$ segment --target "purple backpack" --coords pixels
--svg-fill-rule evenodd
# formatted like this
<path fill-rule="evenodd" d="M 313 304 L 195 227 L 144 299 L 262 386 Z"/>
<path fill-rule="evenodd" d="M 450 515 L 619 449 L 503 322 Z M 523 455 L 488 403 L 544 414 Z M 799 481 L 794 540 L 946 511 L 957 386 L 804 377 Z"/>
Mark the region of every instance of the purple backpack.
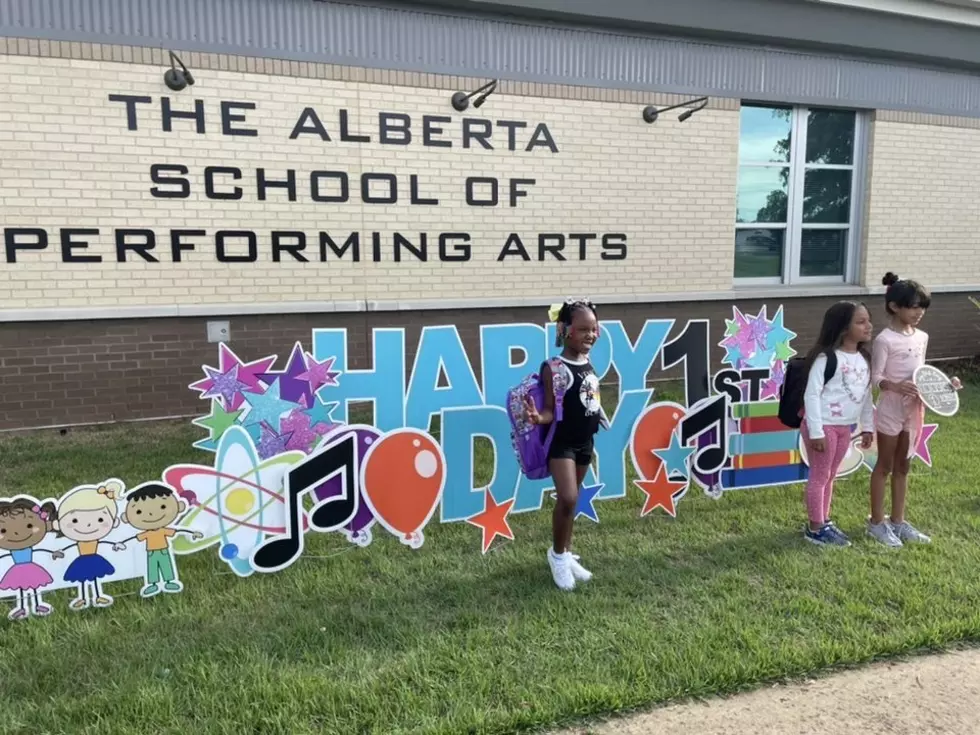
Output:
<path fill-rule="evenodd" d="M 548 362 L 552 372 L 555 403 L 553 422 L 547 427 L 528 423 L 525 418 L 525 405 L 529 397 L 540 412 L 545 406 L 544 396 L 545 386 L 539 373 L 532 373 L 507 393 L 507 409 L 511 424 L 511 439 L 521 471 L 530 479 L 535 480 L 542 479 L 549 476 L 548 453 L 557 424 L 561 421 L 563 399 L 568 386 L 566 373 L 559 359 L 555 358 Z"/>

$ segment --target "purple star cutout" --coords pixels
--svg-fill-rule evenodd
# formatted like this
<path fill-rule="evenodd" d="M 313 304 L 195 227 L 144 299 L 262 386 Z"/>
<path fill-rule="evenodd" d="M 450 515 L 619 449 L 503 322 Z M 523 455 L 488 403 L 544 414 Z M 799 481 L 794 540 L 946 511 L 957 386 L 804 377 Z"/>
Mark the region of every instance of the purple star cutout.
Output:
<path fill-rule="evenodd" d="M 280 396 L 282 400 L 300 403 L 301 398 L 305 398 L 305 406 L 311 406 L 313 401 L 313 394 L 309 382 L 300 378 L 301 374 L 305 373 L 308 369 L 301 344 L 297 342 L 294 346 L 285 370 L 281 371 L 271 371 L 260 374 L 259 378 L 269 385 L 278 378 L 280 385 Z"/>
<path fill-rule="evenodd" d="M 770 398 L 778 398 L 780 389 L 783 383 L 785 378 L 782 361 L 777 360 L 772 367 L 770 378 L 763 382 L 760 397 L 761 401 Z"/>
<path fill-rule="evenodd" d="M 217 369 L 205 365 L 204 369 L 208 377 L 191 384 L 190 388 L 203 394 L 213 388 L 214 381 L 209 369 L 220 374 L 226 374 L 234 367 L 238 367 L 237 379 L 241 381 L 248 388 L 250 392 L 261 393 L 264 389 L 259 380 L 258 374 L 269 370 L 275 362 L 276 356 L 271 356 L 245 364 L 225 343 L 219 343 L 219 365 Z M 239 391 L 230 404 L 225 406 L 229 410 L 236 410 L 243 404 L 244 398 Z"/>
<path fill-rule="evenodd" d="M 290 434 L 291 438 L 286 445 L 286 449 L 297 449 L 309 454 L 311 446 L 320 436 L 311 427 L 311 417 L 302 410 L 298 408 L 289 413 L 286 418 L 281 420 L 281 428 L 283 435 Z"/>
<path fill-rule="evenodd" d="M 915 451 L 914 456 L 920 458 L 927 466 L 932 467 L 932 461 L 930 449 L 928 443 L 938 428 L 938 424 L 925 424 L 922 428 Z"/>
<path fill-rule="evenodd" d="M 756 317 L 750 317 L 748 321 L 748 339 L 755 343 L 759 350 L 765 350 L 767 346 L 768 333 L 772 331 L 773 327 L 766 317 L 766 308 L 765 305 Z"/>
<path fill-rule="evenodd" d="M 264 460 L 282 453 L 286 451 L 287 445 L 292 435 L 288 433 L 278 434 L 267 425 L 263 423 L 261 426 L 262 433 L 261 438 L 257 446 L 259 458 Z"/>
<path fill-rule="evenodd" d="M 315 394 L 322 386 L 338 386 L 338 381 L 339 371 L 333 371 L 332 368 L 336 360 L 336 357 L 331 357 L 321 362 L 317 362 L 311 354 L 307 353 L 307 362 L 308 368 L 305 372 L 298 375 L 297 378 L 308 382 L 311 390 Z"/>
<path fill-rule="evenodd" d="M 204 398 L 220 397 L 224 406 L 228 407 L 235 404 L 236 397 L 240 398 L 242 391 L 248 388 L 247 384 L 238 379 L 239 365 L 235 365 L 224 374 L 209 367 L 203 368 L 213 383 L 203 395 Z"/>

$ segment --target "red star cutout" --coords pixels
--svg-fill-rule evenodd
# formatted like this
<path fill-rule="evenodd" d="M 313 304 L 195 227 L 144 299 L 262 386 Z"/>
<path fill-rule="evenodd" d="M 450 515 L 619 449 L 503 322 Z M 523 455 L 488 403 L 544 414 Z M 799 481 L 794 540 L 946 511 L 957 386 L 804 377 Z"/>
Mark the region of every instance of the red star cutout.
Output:
<path fill-rule="evenodd" d="M 514 536 L 507 520 L 507 516 L 513 506 L 516 499 L 512 499 L 501 504 L 497 504 L 488 489 L 486 493 L 485 507 L 484 511 L 468 519 L 467 522 L 482 529 L 482 553 L 486 553 L 497 535 L 513 541 Z"/>
<path fill-rule="evenodd" d="M 673 482 L 669 480 L 662 464 L 658 470 L 654 480 L 650 481 L 634 481 L 635 485 L 648 496 L 641 512 L 642 518 L 657 508 L 663 508 L 671 517 L 676 517 L 675 499 L 687 486 L 686 482 Z"/>

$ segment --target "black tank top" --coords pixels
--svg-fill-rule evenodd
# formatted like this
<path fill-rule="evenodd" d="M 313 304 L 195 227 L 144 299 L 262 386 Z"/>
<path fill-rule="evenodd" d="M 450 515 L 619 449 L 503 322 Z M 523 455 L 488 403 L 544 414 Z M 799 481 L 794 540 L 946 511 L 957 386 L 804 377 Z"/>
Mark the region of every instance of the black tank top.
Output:
<path fill-rule="evenodd" d="M 587 445 L 593 438 L 599 428 L 602 415 L 598 379 L 592 365 L 588 360 L 578 363 L 560 357 L 560 366 L 570 379 L 563 401 L 563 416 L 555 431 L 553 442 L 563 446 L 578 447 Z"/>

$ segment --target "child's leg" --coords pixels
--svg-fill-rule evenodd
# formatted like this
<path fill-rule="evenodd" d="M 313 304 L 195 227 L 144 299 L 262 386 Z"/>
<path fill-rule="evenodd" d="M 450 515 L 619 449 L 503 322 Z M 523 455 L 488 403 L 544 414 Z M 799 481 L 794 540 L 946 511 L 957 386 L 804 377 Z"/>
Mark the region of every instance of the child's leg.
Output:
<path fill-rule="evenodd" d="M 809 467 L 809 476 L 805 491 L 806 504 L 810 530 L 817 531 L 822 528 L 825 522 L 824 501 L 825 489 L 831 478 L 830 467 L 832 456 L 831 436 L 830 427 L 826 427 L 825 438 L 825 451 L 819 452 L 812 450 L 807 427 L 805 421 L 801 427 L 804 440 L 807 444 Z"/>
<path fill-rule="evenodd" d="M 884 522 L 884 507 L 886 480 L 891 475 L 895 463 L 896 449 L 899 442 L 899 436 L 892 436 L 884 434 L 879 431 L 877 437 L 878 456 L 875 467 L 871 476 L 871 525 L 878 525 Z"/>
<path fill-rule="evenodd" d="M 575 575 L 573 571 L 573 559 L 569 550 L 580 481 L 580 476 L 574 457 L 574 452 L 561 452 L 549 459 L 549 467 L 556 491 L 556 504 L 553 513 L 553 545 L 548 551 L 548 559 L 554 582 L 560 589 L 568 591 L 575 588 Z"/>
<path fill-rule="evenodd" d="M 578 470 L 572 458 L 561 457 L 549 459 L 549 468 L 555 484 L 556 494 L 556 503 L 553 513 L 553 552 L 559 556 L 569 550 L 572 532 L 574 512 L 578 499 L 579 479 Z"/>
<path fill-rule="evenodd" d="M 889 524 L 895 536 L 902 542 L 910 541 L 922 543 L 930 543 L 931 539 L 917 529 L 905 519 L 905 510 L 908 476 L 910 461 L 908 457 L 910 434 L 905 432 L 898 444 L 891 484 L 892 494 L 892 507 Z"/>
<path fill-rule="evenodd" d="M 893 524 L 901 524 L 904 520 L 907 487 L 907 481 L 910 463 L 908 458 L 910 435 L 907 431 L 900 435 L 896 446 L 891 478 L 891 497 L 892 503 L 890 519 Z"/>
<path fill-rule="evenodd" d="M 827 453 L 832 454 L 829 478 L 825 487 L 823 502 L 823 523 L 830 522 L 830 510 L 833 494 L 836 474 L 850 447 L 850 431 L 848 427 L 840 426 L 827 427 L 828 442 L 827 447 Z"/>
<path fill-rule="evenodd" d="M 42 592 L 38 589 L 33 592 L 34 604 L 34 610 L 36 615 L 43 616 L 50 614 L 52 610 L 51 606 L 44 603 L 42 597 Z"/>

